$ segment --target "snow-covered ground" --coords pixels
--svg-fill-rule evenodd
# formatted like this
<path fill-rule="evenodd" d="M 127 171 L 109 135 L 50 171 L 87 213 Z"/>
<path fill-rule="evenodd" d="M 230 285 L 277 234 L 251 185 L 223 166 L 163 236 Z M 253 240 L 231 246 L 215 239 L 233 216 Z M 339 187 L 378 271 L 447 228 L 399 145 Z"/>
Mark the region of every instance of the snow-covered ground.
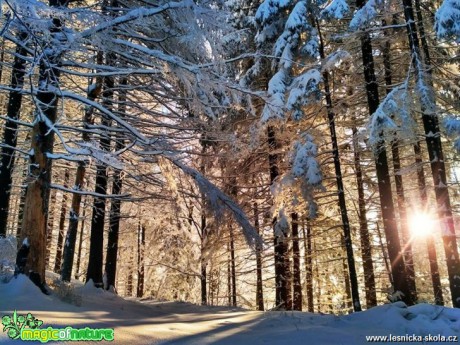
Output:
<path fill-rule="evenodd" d="M 298 312 L 259 312 L 220 307 L 205 307 L 179 302 L 159 302 L 148 300 L 126 300 L 111 293 L 87 286 L 76 287 L 74 294 L 81 296 L 80 306 L 62 302 L 56 295 L 45 296 L 23 275 L 7 284 L 0 284 L 0 316 L 12 314 L 15 309 L 20 314 L 32 313 L 36 318 L 45 321 L 41 328 L 50 326 L 59 327 L 71 326 L 77 328 L 115 328 L 115 340 L 111 344 L 220 344 L 237 345 L 252 344 L 366 344 L 366 336 L 379 335 L 385 336 L 426 335 L 460 336 L 460 310 L 449 308 L 422 304 L 408 308 L 402 303 L 380 306 L 367 311 L 346 316 L 322 315 Z M 0 344 L 19 344 L 20 340 L 10 340 L 5 333 L 0 332 Z M 50 340 L 49 344 L 58 343 Z"/>

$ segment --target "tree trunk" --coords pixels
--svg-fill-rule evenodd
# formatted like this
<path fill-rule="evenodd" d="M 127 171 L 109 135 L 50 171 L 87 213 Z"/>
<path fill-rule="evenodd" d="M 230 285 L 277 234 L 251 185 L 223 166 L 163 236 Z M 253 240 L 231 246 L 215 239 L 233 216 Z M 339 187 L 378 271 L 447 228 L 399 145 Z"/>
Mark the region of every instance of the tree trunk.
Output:
<path fill-rule="evenodd" d="M 361 254 L 363 262 L 364 280 L 365 285 L 366 305 L 368 309 L 377 305 L 375 278 L 373 265 L 372 250 L 368 227 L 366 205 L 364 189 L 363 175 L 361 165 L 360 150 L 357 136 L 358 134 L 356 127 L 352 127 L 353 138 L 354 164 L 357 183 L 358 199 L 358 212 L 360 231 Z"/>
<path fill-rule="evenodd" d="M 342 258 L 342 264 L 343 268 L 344 280 L 345 290 L 347 298 L 346 300 L 346 304 L 348 311 L 348 313 L 351 313 L 356 310 L 354 310 L 353 305 L 352 290 L 351 286 L 349 273 L 349 269 L 347 265 L 347 261 L 343 256 L 343 254 L 339 254 Z M 345 251 L 345 255 L 346 253 L 346 246 L 345 239 L 343 235 L 341 235 L 341 241 L 342 247 Z"/>
<path fill-rule="evenodd" d="M 231 266 L 232 296 L 232 306 L 236 307 L 237 305 L 237 301 L 236 282 L 236 272 L 235 257 L 234 238 L 234 234 L 232 226 L 230 226 L 230 248 Z"/>
<path fill-rule="evenodd" d="M 61 210 L 59 224 L 56 254 L 55 258 L 54 273 L 60 273 L 61 269 L 61 261 L 63 248 L 64 232 L 65 218 L 66 214 L 68 194 L 64 191 L 61 203 Z M 69 179 L 70 177 L 68 169 L 65 169 L 64 182 L 63 187 L 68 188 Z M 66 240 L 66 246 L 69 244 Z"/>
<path fill-rule="evenodd" d="M 52 245 L 53 234 L 54 222 L 54 215 L 55 211 L 53 206 L 56 205 L 56 190 L 51 190 L 50 195 L 50 204 L 52 207 L 48 215 L 47 227 L 46 250 L 46 266 L 50 268 L 50 261 Z"/>
<path fill-rule="evenodd" d="M 262 246 L 258 244 L 256 248 L 256 270 L 257 274 L 256 293 L 256 301 L 257 307 L 259 311 L 264 311 L 263 283 L 262 274 L 263 263 L 262 262 Z M 254 226 L 258 234 L 260 235 L 259 214 L 258 205 L 255 201 L 253 205 L 254 211 Z"/>
<path fill-rule="evenodd" d="M 284 243 L 286 247 L 286 251 L 284 257 L 284 267 L 283 269 L 285 273 L 284 278 L 286 293 L 286 300 L 284 310 L 293 310 L 293 282 L 291 256 L 292 256 L 290 243 L 290 236 L 284 238 Z"/>
<path fill-rule="evenodd" d="M 204 255 L 206 232 L 207 232 L 206 217 L 204 213 L 204 210 L 202 210 L 201 221 L 201 274 L 200 278 L 201 286 L 201 304 L 203 305 L 207 305 L 207 274 L 206 270 L 207 266 L 206 261 Z M 202 200 L 204 201 L 203 197 Z"/>
<path fill-rule="evenodd" d="M 61 54 L 56 54 L 56 50 L 51 47 L 43 47 L 43 57 L 40 62 L 39 77 L 36 99 L 37 108 L 35 112 L 35 120 L 31 138 L 31 148 L 29 177 L 33 180 L 28 183 L 24 209 L 24 215 L 21 233 L 21 239 L 27 238 L 30 245 L 30 250 L 25 271 L 34 276 L 36 281 L 43 285 L 45 280 L 46 252 L 46 229 L 50 187 L 52 172 L 52 162 L 47 155 L 53 153 L 54 137 L 54 129 L 49 127 L 56 122 L 58 95 L 60 70 L 55 67 L 60 65 Z M 49 41 L 59 40 L 62 24 L 59 18 L 53 18 L 50 31 L 54 38 Z M 50 0 L 50 7 L 57 7 L 66 6 L 66 2 L 62 0 Z"/>
<path fill-rule="evenodd" d="M 137 297 L 139 298 L 143 297 L 144 291 L 144 260 L 145 238 L 145 226 L 139 223 L 138 231 L 138 258 L 137 262 L 138 266 L 138 278 L 137 293 Z"/>
<path fill-rule="evenodd" d="M 430 264 L 430 269 L 434 295 L 436 305 L 444 305 L 444 301 L 437 260 L 437 255 L 435 246 L 434 237 L 431 235 L 426 238 L 428 255 Z M 415 0 L 416 13 L 417 17 L 417 24 L 420 35 L 420 39 L 424 55 L 424 59 L 427 72 L 431 78 L 431 60 L 424 27 L 422 14 L 419 0 Z M 425 177 L 422 164 L 422 160 L 420 144 L 417 142 L 414 146 L 414 151 L 416 155 L 416 161 L 419 167 L 418 172 L 419 188 L 423 205 L 423 209 L 426 210 L 427 201 Z M 419 161 L 417 161 L 418 157 Z"/>
<path fill-rule="evenodd" d="M 133 255 L 132 253 L 134 250 L 129 254 L 130 258 L 129 263 L 130 263 L 130 267 L 128 267 L 128 276 L 126 282 L 126 296 L 130 297 L 132 296 L 133 288 Z"/>
<path fill-rule="evenodd" d="M 207 231 L 208 233 L 206 218 L 206 213 L 205 209 L 206 201 L 204 194 L 201 194 L 201 217 L 200 238 L 201 244 L 200 251 L 201 249 L 200 257 L 201 255 L 200 261 L 201 277 L 200 275 L 201 291 L 201 305 L 207 305 L 207 264 L 205 256 L 205 248 L 207 237 Z M 200 168 L 200 172 L 203 176 L 206 170 L 205 159 L 206 150 L 206 146 L 203 142 L 201 152 L 202 154 Z"/>
<path fill-rule="evenodd" d="M 301 277 L 300 258 L 299 235 L 299 229 L 298 214 L 294 212 L 291 214 L 292 222 L 292 237 L 293 259 L 293 310 L 302 311 L 302 290 Z"/>
<path fill-rule="evenodd" d="M 19 240 L 20 236 L 20 232 L 21 232 L 24 213 L 25 200 L 27 192 L 27 185 L 26 187 L 21 189 L 18 213 L 17 231 L 16 236 Z M 23 185 L 26 185 L 27 183 L 28 168 L 25 168 L 23 172 L 23 177 L 22 182 L 23 180 Z"/>
<path fill-rule="evenodd" d="M 401 247 L 398 230 L 395 218 L 395 214 L 388 163 L 387 156 L 383 134 L 379 134 L 379 142 L 374 153 L 380 200 L 384 229 L 387 240 L 388 251 L 391 262 L 391 271 L 393 278 L 395 294 L 399 292 L 403 295 L 395 296 L 402 299 L 406 304 L 411 305 L 415 302 L 411 300 L 411 292 L 408 286 L 406 278 L 407 274 L 403 258 L 400 254 L 401 252 Z M 378 85 L 375 76 L 373 54 L 371 40 L 370 36 L 368 32 L 361 33 L 361 47 L 367 98 L 369 113 L 371 115 L 377 110 L 379 103 Z M 362 8 L 364 4 L 364 0 L 356 0 L 357 8 Z"/>
<path fill-rule="evenodd" d="M 61 274 L 61 279 L 64 281 L 70 281 L 74 257 L 75 248 L 81 204 L 82 195 L 78 193 L 74 193 L 72 196 L 72 200 L 69 218 L 69 222 L 66 237 L 66 241 L 68 244 L 64 249 L 63 262 Z M 78 165 L 73 188 L 78 191 L 82 191 L 86 173 L 86 162 L 81 161 Z M 97 78 L 95 87 L 91 88 L 87 96 L 89 100 L 94 101 L 100 94 L 102 87 L 102 82 L 101 78 Z M 93 107 L 87 107 L 83 116 L 83 125 L 85 130 L 88 129 L 88 125 L 93 121 Z M 81 236 L 80 238 L 78 260 L 76 272 L 79 271 L 81 251 Z M 83 141 L 87 143 L 90 139 L 88 132 L 83 132 L 82 137 Z M 102 60 L 102 53 L 98 52 L 97 58 L 99 62 Z M 82 237 L 84 225 L 82 225 Z"/>
<path fill-rule="evenodd" d="M 97 163 L 96 170 L 95 192 L 101 196 L 94 196 L 93 210 L 91 226 L 90 249 L 87 273 L 86 281 L 93 280 L 95 287 L 103 287 L 103 276 L 102 272 L 103 262 L 104 231 L 106 207 L 106 199 L 102 196 L 107 194 L 107 166 L 103 163 Z M 102 96 L 105 107 L 109 109 L 113 109 L 113 92 L 114 82 L 113 77 L 104 77 L 103 93 Z M 101 150 L 110 151 L 110 137 L 107 132 L 101 133 L 100 144 Z M 102 127 L 110 127 L 112 121 L 104 115 L 102 115 Z M 107 65 L 112 65 L 113 61 L 109 55 L 107 58 Z"/>
<path fill-rule="evenodd" d="M 75 279 L 79 279 L 80 275 L 80 268 L 82 249 L 83 240 L 85 233 L 85 224 L 86 208 L 84 208 L 83 211 L 81 224 L 79 241 L 77 259 L 75 271 Z M 67 271 L 66 262 L 71 259 L 69 258 L 67 259 L 66 251 L 64 251 L 64 260 L 62 274 Z M 70 261 L 73 261 L 73 257 L 72 260 Z"/>
<path fill-rule="evenodd" d="M 107 277 L 107 288 L 114 287 L 116 286 L 116 276 L 118 252 L 118 244 L 120 224 L 121 200 L 116 198 L 112 200 L 110 214 L 106 261 L 105 269 Z M 120 90 L 118 111 L 121 117 L 126 111 L 126 89 L 127 81 L 125 77 L 120 83 L 121 88 Z M 113 178 L 112 190 L 112 194 L 116 195 L 120 195 L 122 191 L 122 183 L 121 170 L 115 170 Z M 116 139 L 115 151 L 120 151 L 124 146 L 124 141 L 121 133 L 119 134 Z"/>
<path fill-rule="evenodd" d="M 232 290 L 231 269 L 231 265 L 230 246 L 228 242 L 227 247 L 228 256 L 227 267 L 227 288 L 228 296 L 227 294 L 228 302 L 228 306 L 231 306 L 232 304 Z"/>
<path fill-rule="evenodd" d="M 456 238 L 453 216 L 447 184 L 446 170 L 437 115 L 434 111 L 435 99 L 431 100 L 433 109 L 428 108 L 425 102 L 430 100 L 425 100 L 421 101 L 422 118 L 430 162 L 437 205 L 438 216 L 441 226 L 441 232 L 443 240 L 451 293 L 453 306 L 460 309 L 460 263 Z M 408 38 L 412 54 L 414 67 L 417 79 L 417 85 L 423 85 L 429 89 L 429 92 L 433 92 L 432 80 L 430 72 L 426 73 L 424 69 L 431 69 L 429 51 L 425 51 L 425 63 L 422 64 L 416 24 L 411 0 L 403 0 L 404 12 L 406 23 Z"/>
<path fill-rule="evenodd" d="M 286 308 L 286 302 L 288 299 L 287 282 L 286 278 L 288 275 L 286 264 L 287 250 L 288 248 L 285 240 L 277 236 L 274 229 L 274 251 L 275 273 L 275 278 L 276 292 L 275 303 L 277 308 Z M 267 129 L 269 153 L 268 158 L 271 185 L 279 175 L 278 164 L 278 155 L 274 152 L 277 147 L 274 128 L 270 126 Z M 273 227 L 275 227 L 277 220 L 274 216 L 273 223 Z M 287 238 L 287 234 L 285 234 L 285 238 Z"/>
<path fill-rule="evenodd" d="M 335 124 L 335 114 L 333 110 L 333 106 L 329 82 L 329 72 L 325 71 L 323 73 L 323 81 L 325 92 L 326 105 L 329 127 L 331 137 L 332 149 L 338 197 L 338 201 L 341 217 L 344 235 L 344 242 L 347 255 L 347 259 L 351 289 L 352 298 L 354 311 L 362 311 L 359 295 L 358 281 L 355 264 L 352 242 L 350 226 L 346 204 L 339 152 Z M 324 44 L 319 24 L 319 21 L 316 22 L 320 41 L 319 51 L 321 59 L 325 59 Z"/>
<path fill-rule="evenodd" d="M 435 303 L 437 305 L 444 305 L 444 300 L 437 259 L 437 255 L 435 246 L 434 237 L 433 235 L 429 235 L 426 239 L 427 249 L 432 283 Z M 413 147 L 415 156 L 415 161 L 417 169 L 418 188 L 422 205 L 422 210 L 427 211 L 428 200 L 426 188 L 426 184 L 424 171 L 423 166 L 423 162 L 420 144 L 418 141 Z"/>
<path fill-rule="evenodd" d="M 393 167 L 396 190 L 401 232 L 402 234 L 403 256 L 406 267 L 407 276 L 406 277 L 409 290 L 411 294 L 410 299 L 415 303 L 417 300 L 417 294 L 415 278 L 415 270 L 412 249 L 411 237 L 408 224 L 407 218 L 406 203 L 403 184 L 403 179 L 401 173 L 401 166 L 399 150 L 399 140 L 394 140 L 391 144 Z M 387 40 L 382 51 L 385 73 L 385 81 L 387 95 L 391 92 L 393 83 L 392 80 L 392 74 L 390 58 L 390 42 Z M 387 22 L 383 21 L 383 26 L 385 26 Z"/>
<path fill-rule="evenodd" d="M 0 45 L 1 47 L 0 60 L 1 64 L 0 69 L 0 83 L 2 83 L 3 73 L 3 67 L 5 60 L 4 62 L 5 44 L 5 38 L 3 37 Z"/>
<path fill-rule="evenodd" d="M 19 42 L 16 47 L 15 55 L 12 68 L 11 87 L 7 108 L 7 119 L 4 125 L 3 138 L 3 145 L 1 149 L 0 178 L 0 236 L 6 236 L 7 224 L 9 209 L 10 194 L 12 181 L 12 176 L 15 160 L 15 150 L 17 143 L 17 130 L 18 124 L 14 121 L 19 120 L 22 101 L 22 92 L 24 81 L 26 62 L 23 57 L 27 56 L 27 51 L 23 46 L 28 36 L 26 31 L 19 32 Z"/>
<path fill-rule="evenodd" d="M 306 279 L 306 288 L 308 312 L 314 313 L 313 285 L 313 278 L 312 255 L 312 233 L 310 223 L 307 218 L 306 223 L 306 233 L 305 230 L 305 220 L 302 228 L 303 231 L 304 243 L 305 265 L 306 275 L 305 281 Z"/>

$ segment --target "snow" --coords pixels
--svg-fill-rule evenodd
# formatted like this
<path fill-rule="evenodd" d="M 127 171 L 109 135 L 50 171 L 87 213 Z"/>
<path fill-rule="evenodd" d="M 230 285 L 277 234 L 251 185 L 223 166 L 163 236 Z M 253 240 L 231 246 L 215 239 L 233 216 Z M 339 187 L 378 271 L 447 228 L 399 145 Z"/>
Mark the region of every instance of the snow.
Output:
<path fill-rule="evenodd" d="M 264 107 L 261 119 L 261 123 L 265 123 L 272 119 L 284 119 L 285 115 L 284 107 L 285 103 L 285 95 L 287 80 L 287 75 L 285 69 L 280 69 L 270 80 L 268 84 L 268 91 L 269 101 Z"/>
<path fill-rule="evenodd" d="M 342 19 L 349 11 L 349 7 L 346 0 L 332 0 L 320 13 L 322 17 L 327 18 Z"/>
<path fill-rule="evenodd" d="M 275 234 L 276 236 L 282 240 L 290 233 L 290 228 L 289 223 L 284 211 L 284 208 L 281 208 L 278 213 L 277 221 L 274 228 Z"/>
<path fill-rule="evenodd" d="M 444 121 L 444 125 L 446 129 L 448 135 L 454 137 L 455 139 L 454 144 L 454 148 L 458 151 L 460 151 L 460 137 L 459 139 L 460 133 L 460 119 L 452 115 L 449 115 Z"/>
<path fill-rule="evenodd" d="M 317 95 L 319 92 L 318 85 L 321 81 L 321 73 L 316 69 L 311 69 L 302 74 L 298 76 L 294 79 L 290 88 L 291 89 L 289 95 L 287 102 L 287 109 L 292 110 L 300 109 L 304 105 L 305 105 L 311 100 L 317 100 Z M 294 116 L 297 121 L 302 116 Z"/>
<path fill-rule="evenodd" d="M 460 336 L 460 310 L 445 307 L 421 304 L 408 308 L 401 302 L 376 307 L 364 312 L 343 316 L 294 312 L 271 311 L 265 312 L 249 311 L 236 308 L 198 306 L 182 302 L 162 302 L 150 300 L 124 299 L 113 294 L 93 287 L 89 284 L 74 289 L 82 295 L 82 305 L 78 307 L 61 301 L 55 295 L 45 296 L 22 274 L 7 284 L 0 284 L 0 314 L 5 315 L 17 310 L 19 314 L 29 312 L 36 318 L 44 322 L 42 328 L 71 326 L 75 327 L 114 328 L 115 339 L 111 344 L 167 344 L 172 345 L 241 344 L 292 344 L 366 344 L 366 336 L 379 335 L 414 336 Z M 0 332 L 0 344 L 20 344 L 17 340 L 9 340 L 4 332 Z"/>
<path fill-rule="evenodd" d="M 317 148 L 312 137 L 308 134 L 304 133 L 299 140 L 294 143 L 291 161 L 292 166 L 291 173 L 293 177 L 304 179 L 308 185 L 316 186 L 321 184 L 322 180 L 322 175 L 319 163 L 316 158 L 317 152 Z"/>
<path fill-rule="evenodd" d="M 416 124 L 413 118 L 410 110 L 411 102 L 411 96 L 408 90 L 407 82 L 395 88 L 383 99 L 375 113 L 370 117 L 368 126 L 369 132 L 369 144 L 377 150 L 381 140 L 382 133 L 391 140 L 396 138 L 400 140 L 407 138 L 412 139 L 415 132 Z"/>
<path fill-rule="evenodd" d="M 17 242 L 16 237 L 12 236 L 5 237 L 7 238 L 0 237 L 0 254 L 1 252 L 0 261 L 0 282 L 7 282 L 12 277 L 15 267 L 17 246 Z"/>
<path fill-rule="evenodd" d="M 294 31 L 298 29 L 298 28 L 302 28 L 305 27 L 307 20 L 307 9 L 305 5 L 305 3 L 300 1 L 295 6 L 289 16 L 287 21 L 286 22 L 285 27 L 285 31 L 288 30 Z"/>
<path fill-rule="evenodd" d="M 351 56 L 347 51 L 339 49 L 328 56 L 322 61 L 321 68 L 323 72 L 327 71 L 328 72 L 332 71 L 334 68 L 339 66 L 342 62 L 346 61 L 351 60 Z"/>
<path fill-rule="evenodd" d="M 383 4 L 383 0 L 368 0 L 365 5 L 354 14 L 353 18 L 350 23 L 350 29 L 354 30 L 358 30 L 363 29 L 368 26 L 368 25 L 378 14 L 379 9 Z"/>
<path fill-rule="evenodd" d="M 452 39 L 458 43 L 460 42 L 460 0 L 444 0 L 442 4 L 436 13 L 435 20 L 435 27 L 436 33 L 439 38 Z"/>

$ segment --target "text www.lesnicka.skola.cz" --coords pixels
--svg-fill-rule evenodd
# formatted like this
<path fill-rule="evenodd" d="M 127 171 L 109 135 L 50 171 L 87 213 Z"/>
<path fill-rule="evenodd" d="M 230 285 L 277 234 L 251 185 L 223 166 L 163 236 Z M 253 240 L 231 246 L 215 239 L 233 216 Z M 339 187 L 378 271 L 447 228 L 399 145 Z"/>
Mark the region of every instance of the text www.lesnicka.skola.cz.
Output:
<path fill-rule="evenodd" d="M 367 342 L 459 342 L 459 336 L 448 336 L 437 334 L 439 335 L 414 335 L 416 334 L 396 335 L 390 334 L 388 335 L 371 335 L 365 337 Z"/>

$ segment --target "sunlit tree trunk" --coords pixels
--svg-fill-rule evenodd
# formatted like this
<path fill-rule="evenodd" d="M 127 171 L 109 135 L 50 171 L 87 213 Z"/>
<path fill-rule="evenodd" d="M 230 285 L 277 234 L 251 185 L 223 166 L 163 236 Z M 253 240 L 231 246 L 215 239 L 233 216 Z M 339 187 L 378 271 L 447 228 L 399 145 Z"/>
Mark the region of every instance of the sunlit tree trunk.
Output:
<path fill-rule="evenodd" d="M 33 272 L 35 282 L 42 285 L 45 280 L 46 252 L 46 230 L 51 179 L 52 173 L 52 161 L 47 155 L 53 153 L 54 135 L 54 129 L 49 127 L 55 123 L 57 115 L 58 92 L 60 71 L 57 67 L 60 63 L 61 56 L 58 49 L 49 49 L 52 47 L 43 47 L 43 56 L 40 62 L 39 77 L 36 99 L 37 108 L 34 115 L 35 119 L 31 139 L 31 148 L 29 177 L 31 181 L 28 183 L 24 209 L 24 213 L 21 234 L 21 240 L 27 238 L 30 244 L 30 250 L 25 270 L 30 276 Z M 60 18 L 52 18 L 50 31 L 53 39 L 49 42 L 58 41 L 64 38 L 61 34 L 62 24 Z M 66 6 L 67 2 L 60 0 L 50 0 L 50 7 L 61 7 Z"/>

